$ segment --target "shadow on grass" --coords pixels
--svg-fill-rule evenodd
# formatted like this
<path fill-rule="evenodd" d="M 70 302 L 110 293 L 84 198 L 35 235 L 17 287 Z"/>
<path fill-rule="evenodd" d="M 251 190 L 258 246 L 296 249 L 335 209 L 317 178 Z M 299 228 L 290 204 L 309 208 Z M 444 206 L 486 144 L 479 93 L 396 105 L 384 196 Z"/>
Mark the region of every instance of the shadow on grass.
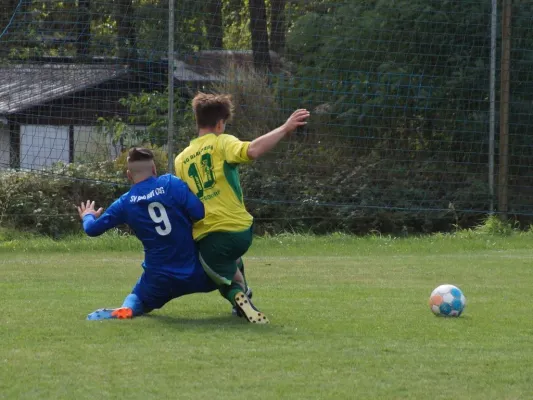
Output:
<path fill-rule="evenodd" d="M 138 318 L 149 319 L 162 324 L 171 326 L 180 329 L 196 329 L 207 330 L 220 329 L 253 332 L 260 332 L 265 330 L 269 332 L 276 331 L 283 328 L 272 324 L 264 325 L 260 325 L 249 323 L 245 319 L 229 316 L 222 316 L 199 318 L 176 317 L 167 315 L 153 314 L 148 314 Z"/>

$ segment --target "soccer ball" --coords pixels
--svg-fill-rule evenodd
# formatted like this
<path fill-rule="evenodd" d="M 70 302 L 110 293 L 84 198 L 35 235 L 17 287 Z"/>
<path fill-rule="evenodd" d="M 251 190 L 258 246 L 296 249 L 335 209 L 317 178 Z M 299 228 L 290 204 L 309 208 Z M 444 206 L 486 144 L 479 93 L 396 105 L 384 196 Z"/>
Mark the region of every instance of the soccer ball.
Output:
<path fill-rule="evenodd" d="M 466 299 L 462 292 L 458 287 L 449 284 L 439 285 L 436 289 L 434 289 L 430 296 L 429 303 L 431 310 L 435 315 L 440 316 L 459 317 L 463 311 L 466 304 Z"/>

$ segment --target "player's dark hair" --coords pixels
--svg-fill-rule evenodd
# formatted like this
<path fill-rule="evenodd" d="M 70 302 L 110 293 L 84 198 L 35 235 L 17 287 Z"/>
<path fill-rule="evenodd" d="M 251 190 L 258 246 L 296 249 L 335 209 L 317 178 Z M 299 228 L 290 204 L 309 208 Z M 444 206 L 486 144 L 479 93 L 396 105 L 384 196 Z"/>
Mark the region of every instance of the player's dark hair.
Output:
<path fill-rule="evenodd" d="M 192 102 L 192 106 L 198 128 L 214 128 L 219 120 L 228 121 L 232 116 L 234 107 L 230 95 L 210 94 L 199 92 L 194 98 Z"/>
<path fill-rule="evenodd" d="M 154 159 L 154 155 L 153 153 L 150 149 L 144 148 L 134 147 L 129 150 L 127 162 L 148 161 L 150 161 Z"/>

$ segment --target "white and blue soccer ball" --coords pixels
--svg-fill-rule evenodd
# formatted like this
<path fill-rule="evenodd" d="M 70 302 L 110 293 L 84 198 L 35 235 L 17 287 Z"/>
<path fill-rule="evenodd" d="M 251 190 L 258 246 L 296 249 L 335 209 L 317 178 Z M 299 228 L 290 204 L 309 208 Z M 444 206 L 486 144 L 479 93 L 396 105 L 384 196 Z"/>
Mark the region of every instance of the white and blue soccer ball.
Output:
<path fill-rule="evenodd" d="M 434 289 L 430 296 L 429 305 L 433 313 L 438 316 L 459 317 L 462 313 L 466 304 L 466 298 L 459 288 L 450 284 L 443 284 Z"/>

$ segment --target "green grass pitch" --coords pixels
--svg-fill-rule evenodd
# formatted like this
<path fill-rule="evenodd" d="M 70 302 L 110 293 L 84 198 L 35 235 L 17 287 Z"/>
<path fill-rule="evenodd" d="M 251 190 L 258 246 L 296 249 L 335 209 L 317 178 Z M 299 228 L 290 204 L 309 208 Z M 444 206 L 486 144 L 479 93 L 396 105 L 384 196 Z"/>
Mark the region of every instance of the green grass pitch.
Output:
<path fill-rule="evenodd" d="M 111 235 L 99 239 L 75 238 L 59 242 L 42 239 L 3 240 L 0 244 L 0 398 L 5 399 L 445 399 L 533 399 L 533 290 L 532 234 L 503 237 L 470 234 L 407 239 L 363 238 L 335 235 L 327 237 L 289 236 L 257 239 L 246 259 L 247 272 L 257 304 L 270 318 L 270 326 L 253 326 L 230 315 L 230 307 L 217 293 L 193 295 L 176 300 L 149 316 L 126 321 L 85 321 L 86 314 L 99 307 L 119 305 L 139 275 L 142 255 L 136 239 Z M 457 319 L 435 318 L 426 304 L 431 290 L 441 283 L 457 284 L 468 298 L 464 315 Z"/>

